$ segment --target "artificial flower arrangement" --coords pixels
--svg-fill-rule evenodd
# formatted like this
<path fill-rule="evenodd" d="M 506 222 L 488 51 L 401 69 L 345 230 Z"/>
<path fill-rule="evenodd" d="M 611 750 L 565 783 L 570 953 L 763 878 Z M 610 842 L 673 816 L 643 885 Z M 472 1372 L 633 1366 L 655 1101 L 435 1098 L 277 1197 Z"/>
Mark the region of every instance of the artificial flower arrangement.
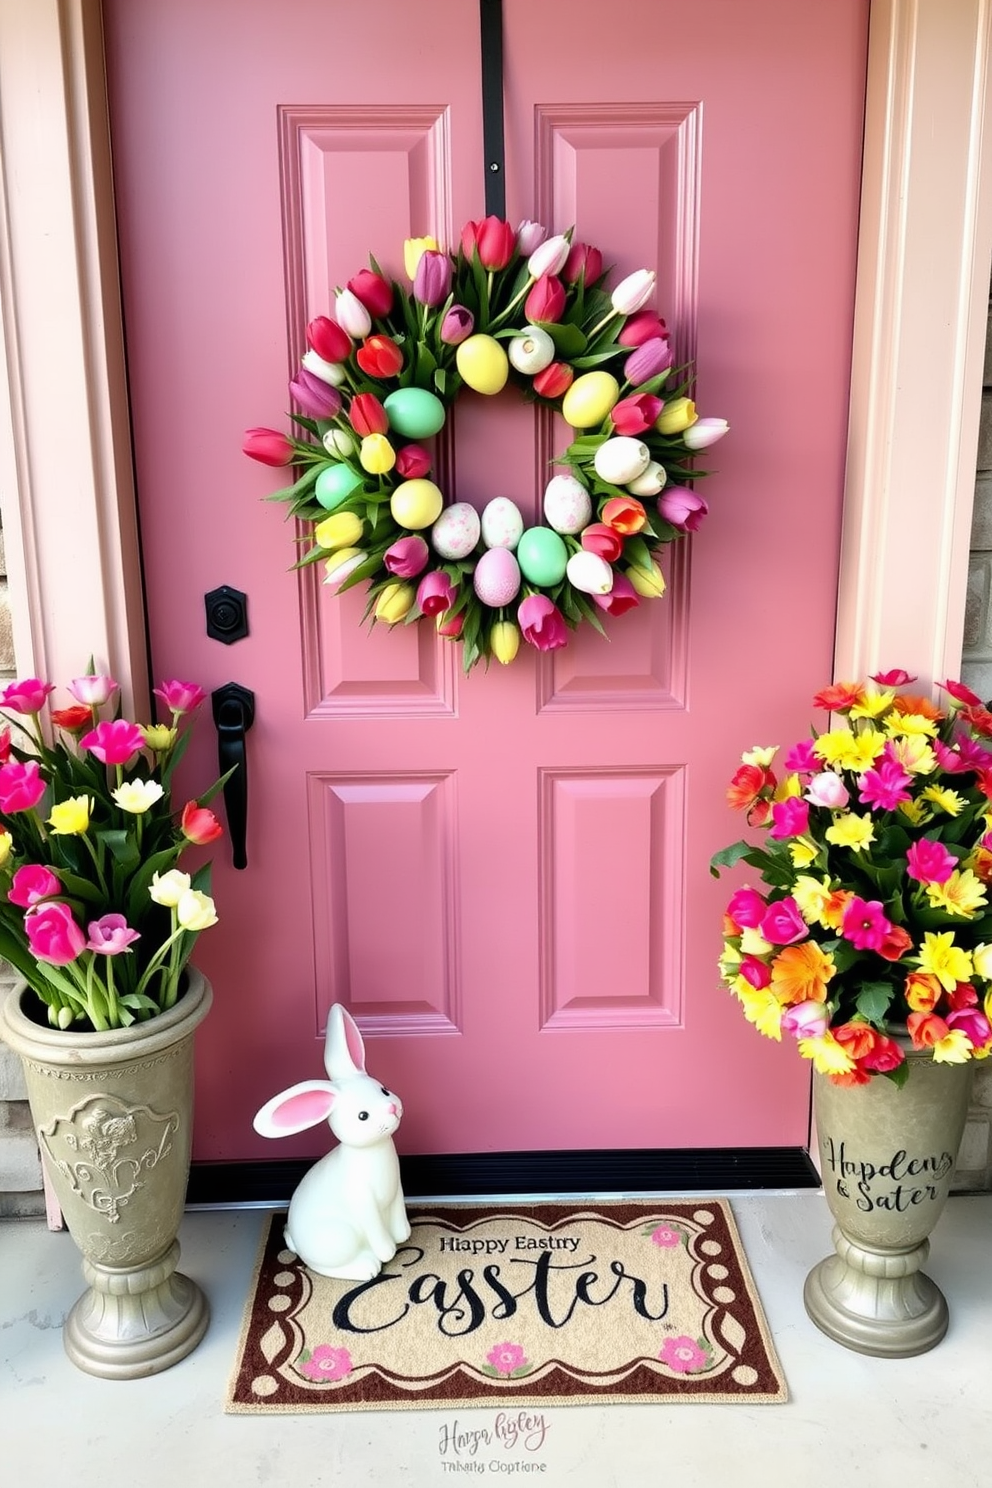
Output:
<path fill-rule="evenodd" d="M 601 614 L 620 614 L 666 589 L 657 554 L 663 545 L 698 528 L 708 504 L 684 482 L 698 476 L 691 458 L 728 432 L 725 419 L 697 417 L 686 369 L 675 371 L 665 323 L 649 307 L 656 275 L 642 268 L 607 292 L 601 251 L 527 220 L 517 228 L 494 216 L 465 224 L 453 253 L 427 237 L 406 240 L 403 259 L 413 292 L 384 277 L 374 259 L 336 293 L 333 316 L 319 316 L 307 325 L 308 350 L 290 388 L 303 438 L 260 427 L 246 432 L 244 451 L 263 463 L 301 468 L 296 484 L 276 493 L 313 538 L 300 564 L 322 561 L 334 593 L 368 580 L 368 616 L 391 625 L 433 616 L 440 633 L 461 643 L 466 672 L 479 660 L 513 661 L 522 637 L 541 652 L 561 647 L 582 619 L 602 631 Z M 555 462 L 568 470 L 551 478 L 543 496 L 544 523 L 527 527 L 514 500 L 498 496 L 480 514 L 467 499 L 449 503 L 431 477 L 436 460 L 429 444 L 463 387 L 494 396 L 512 379 L 535 402 L 559 413 L 577 435 Z"/>
<path fill-rule="evenodd" d="M 217 922 L 206 864 L 191 876 L 176 866 L 187 846 L 213 842 L 223 831 L 208 803 L 223 782 L 184 806 L 177 820 L 170 803 L 170 781 L 188 743 L 190 717 L 206 697 L 197 685 L 172 679 L 154 690 L 171 714 L 167 724 L 141 726 L 120 716 L 118 684 L 111 677 L 89 674 L 69 683 L 70 706 L 49 708 L 53 684 L 34 679 L 11 683 L 0 694 L 0 715 L 7 721 L 0 734 L 0 951 L 46 1006 L 49 1024 L 63 1030 L 87 1031 L 119 1028 L 154 1017 L 172 1007 L 180 994 L 181 976 L 200 931 Z"/>
<path fill-rule="evenodd" d="M 773 769 L 778 747 L 747 751 L 726 792 L 729 803 L 767 833 L 762 848 L 741 840 L 712 858 L 712 873 L 742 861 L 759 870 L 764 888 L 747 885 L 734 892 L 726 909 L 721 974 L 757 1031 L 778 1041 L 784 1032 L 797 1038 L 799 1052 L 838 1085 L 858 1085 L 881 1073 L 901 1084 L 909 1071 L 899 1033 L 917 1050 L 929 1050 L 934 1060 L 957 1063 L 988 1056 L 992 1048 L 992 917 L 987 898 L 992 869 L 992 716 L 972 691 L 955 680 L 941 684 L 942 705 L 902 690 L 917 680 L 902 669 L 874 675 L 868 684 L 838 683 L 817 694 L 812 704 L 846 721 L 796 743 L 784 756 L 781 779 Z"/>

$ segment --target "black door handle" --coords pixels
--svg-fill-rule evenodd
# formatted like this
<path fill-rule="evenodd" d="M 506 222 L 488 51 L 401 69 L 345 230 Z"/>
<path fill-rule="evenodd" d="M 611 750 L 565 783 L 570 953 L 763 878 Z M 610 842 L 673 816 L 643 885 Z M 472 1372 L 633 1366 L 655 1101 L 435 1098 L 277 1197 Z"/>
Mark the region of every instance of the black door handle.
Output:
<path fill-rule="evenodd" d="M 225 807 L 233 855 L 233 866 L 237 869 L 247 868 L 246 840 L 247 831 L 248 784 L 246 734 L 254 723 L 255 699 L 251 690 L 232 682 L 212 692 L 213 716 L 218 735 L 218 761 L 221 775 L 233 771 L 223 788 Z"/>

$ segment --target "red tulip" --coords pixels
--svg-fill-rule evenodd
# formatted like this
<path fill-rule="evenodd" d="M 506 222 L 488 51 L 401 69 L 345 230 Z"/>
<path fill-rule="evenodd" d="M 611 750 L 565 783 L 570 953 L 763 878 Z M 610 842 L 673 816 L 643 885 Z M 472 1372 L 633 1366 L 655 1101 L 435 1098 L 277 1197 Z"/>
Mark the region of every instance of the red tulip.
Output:
<path fill-rule="evenodd" d="M 264 464 L 275 467 L 288 465 L 292 462 L 294 453 L 292 444 L 284 434 L 267 428 L 253 428 L 246 431 L 243 440 L 243 452 L 250 457 Z"/>
<path fill-rule="evenodd" d="M 584 282 L 588 285 L 599 279 L 603 272 L 603 263 L 601 251 L 596 248 L 581 242 L 573 242 L 563 270 L 564 279 L 570 284 L 576 283 L 584 272 Z"/>
<path fill-rule="evenodd" d="M 617 337 L 618 344 L 628 347 L 638 347 L 651 338 L 668 336 L 665 323 L 652 311 L 642 310 L 630 316 Z"/>
<path fill-rule="evenodd" d="M 441 614 L 450 609 L 455 599 L 457 591 L 449 577 L 443 570 L 434 570 L 425 574 L 418 585 L 417 594 L 417 604 L 423 615 L 434 616 Z"/>
<path fill-rule="evenodd" d="M 454 639 L 460 636 L 464 625 L 465 613 L 460 611 L 457 615 L 443 614 L 438 615 L 436 622 L 437 634 Z"/>
<path fill-rule="evenodd" d="M 639 598 L 628 578 L 623 573 L 615 573 L 612 590 L 606 594 L 595 593 L 590 596 L 596 605 L 610 615 L 620 615 L 639 604 Z"/>
<path fill-rule="evenodd" d="M 338 323 L 325 316 L 319 316 L 308 324 L 306 333 L 308 344 L 323 360 L 332 363 L 344 361 L 350 354 L 352 347 L 351 339 Z"/>
<path fill-rule="evenodd" d="M 389 427 L 389 419 L 383 406 L 375 395 L 370 393 L 364 393 L 353 396 L 348 413 L 349 419 L 355 432 L 363 437 L 372 434 L 385 434 Z"/>
<path fill-rule="evenodd" d="M 516 234 L 509 222 L 494 216 L 489 216 L 477 222 L 468 221 L 462 229 L 461 246 L 465 258 L 471 261 L 474 250 L 478 252 L 480 262 L 487 270 L 501 270 L 508 265 L 516 247 Z"/>
<path fill-rule="evenodd" d="M 538 396 L 549 399 L 555 399 L 564 395 L 574 378 L 574 372 L 569 364 L 555 361 L 545 368 L 533 378 L 532 386 Z"/>
<path fill-rule="evenodd" d="M 539 651 L 548 651 L 567 645 L 567 627 L 561 614 L 552 601 L 542 594 L 534 594 L 525 598 L 518 607 L 517 618 L 523 637 Z"/>
<path fill-rule="evenodd" d="M 524 308 L 527 320 L 533 322 L 557 322 L 564 312 L 566 303 L 566 292 L 559 278 L 553 275 L 542 275 L 536 282 L 526 297 Z"/>
<path fill-rule="evenodd" d="M 63 709 L 53 709 L 50 714 L 52 723 L 57 727 L 67 732 L 78 732 L 91 724 L 93 715 L 92 710 L 89 706 L 80 704 L 69 706 Z"/>
<path fill-rule="evenodd" d="M 651 427 L 663 407 L 663 400 L 651 394 L 634 394 L 618 402 L 613 408 L 610 414 L 610 419 L 617 434 L 623 436 L 635 436 Z"/>
<path fill-rule="evenodd" d="M 195 800 L 188 801 L 183 810 L 180 824 L 182 833 L 187 840 L 198 845 L 208 844 L 223 835 L 223 827 L 213 812 L 205 807 L 200 807 Z"/>
<path fill-rule="evenodd" d="M 356 360 L 363 371 L 372 377 L 382 379 L 396 376 L 402 368 L 404 363 L 403 353 L 395 341 L 389 336 L 378 334 L 369 336 L 356 353 Z"/>
<path fill-rule="evenodd" d="M 358 274 L 348 281 L 347 287 L 362 303 L 373 317 L 381 319 L 389 316 L 393 303 L 393 290 L 389 282 L 381 275 L 369 269 L 362 269 Z"/>
<path fill-rule="evenodd" d="M 395 468 L 398 476 L 405 480 L 421 478 L 427 476 L 433 467 L 431 457 L 427 450 L 416 444 L 410 444 L 397 451 Z"/>

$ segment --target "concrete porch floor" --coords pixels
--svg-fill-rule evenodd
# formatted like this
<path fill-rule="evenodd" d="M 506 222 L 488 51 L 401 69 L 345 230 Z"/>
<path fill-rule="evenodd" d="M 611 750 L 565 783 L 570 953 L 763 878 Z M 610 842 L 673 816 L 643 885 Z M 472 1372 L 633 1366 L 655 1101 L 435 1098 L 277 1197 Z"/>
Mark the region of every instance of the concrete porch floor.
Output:
<path fill-rule="evenodd" d="M 807 1319 L 801 1298 L 805 1274 L 830 1248 L 830 1216 L 820 1192 L 728 1193 L 790 1391 L 790 1402 L 780 1406 L 706 1405 L 575 1407 L 548 1410 L 546 1439 L 538 1451 L 482 1449 L 469 1473 L 478 1478 L 597 1488 L 652 1482 L 683 1488 L 730 1484 L 743 1488 L 785 1483 L 817 1488 L 864 1482 L 878 1488 L 985 1488 L 992 1479 L 989 1384 L 992 1373 L 992 1194 L 952 1196 L 935 1231 L 927 1270 L 948 1297 L 951 1329 L 936 1350 L 910 1360 L 888 1361 L 860 1356 L 829 1341 Z M 59 1328 L 82 1287 L 78 1253 L 68 1233 L 50 1233 L 39 1219 L 0 1222 L 0 1480 L 11 1488 L 209 1488 L 223 1484 L 271 1484 L 283 1488 L 329 1488 L 333 1485 L 431 1488 L 463 1477 L 439 1451 L 444 1427 L 468 1431 L 491 1425 L 494 1412 L 476 1410 L 261 1416 L 225 1416 L 223 1404 L 263 1218 L 259 1210 L 198 1210 L 183 1220 L 181 1269 L 199 1282 L 209 1298 L 213 1319 L 203 1343 L 187 1360 L 155 1378 L 128 1382 L 102 1382 L 74 1369 L 63 1352 Z"/>

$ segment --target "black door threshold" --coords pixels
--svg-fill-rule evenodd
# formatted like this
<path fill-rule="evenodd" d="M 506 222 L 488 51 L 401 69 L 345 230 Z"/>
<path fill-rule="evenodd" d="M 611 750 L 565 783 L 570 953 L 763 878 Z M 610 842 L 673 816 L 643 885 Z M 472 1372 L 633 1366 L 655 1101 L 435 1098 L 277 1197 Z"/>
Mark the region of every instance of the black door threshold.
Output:
<path fill-rule="evenodd" d="M 821 1181 L 806 1149 L 797 1147 L 666 1150 L 603 1150 L 491 1153 L 400 1157 L 404 1195 L 408 1199 L 555 1194 L 623 1194 L 819 1187 Z M 278 1161 L 193 1163 L 186 1197 L 189 1205 L 275 1205 L 288 1203 L 297 1184 L 316 1159 L 293 1159 Z"/>

